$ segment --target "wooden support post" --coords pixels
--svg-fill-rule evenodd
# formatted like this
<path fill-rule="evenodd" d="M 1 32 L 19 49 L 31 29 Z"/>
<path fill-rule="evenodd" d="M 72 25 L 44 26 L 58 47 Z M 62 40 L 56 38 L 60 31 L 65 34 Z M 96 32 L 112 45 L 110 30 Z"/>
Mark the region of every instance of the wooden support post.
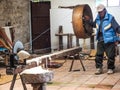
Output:
<path fill-rule="evenodd" d="M 67 48 L 72 48 L 72 39 L 74 38 L 71 38 L 75 35 L 71 33 L 63 34 L 63 31 L 62 26 L 59 26 L 59 30 L 58 34 L 54 34 L 57 36 L 59 36 L 59 50 L 63 50 L 63 36 L 67 36 Z"/>
<path fill-rule="evenodd" d="M 79 38 L 76 37 L 76 46 L 80 46 L 79 42 Z"/>
<path fill-rule="evenodd" d="M 90 46 L 91 44 L 90 48 L 92 49 L 95 49 L 94 42 L 94 36 L 91 36 L 90 41 Z"/>
<path fill-rule="evenodd" d="M 67 37 L 67 48 L 72 48 L 72 38 L 73 34 L 68 34 Z"/>
<path fill-rule="evenodd" d="M 60 35 L 59 38 L 59 50 L 63 50 L 63 37 Z M 63 31 L 62 26 L 59 26 L 59 34 L 64 34 L 63 33 Z"/>
<path fill-rule="evenodd" d="M 59 39 L 59 50 L 63 50 L 63 34 L 64 36 L 62 26 L 59 26 L 59 30 L 58 34 L 54 34 L 57 36 L 60 36 L 58 37 Z"/>

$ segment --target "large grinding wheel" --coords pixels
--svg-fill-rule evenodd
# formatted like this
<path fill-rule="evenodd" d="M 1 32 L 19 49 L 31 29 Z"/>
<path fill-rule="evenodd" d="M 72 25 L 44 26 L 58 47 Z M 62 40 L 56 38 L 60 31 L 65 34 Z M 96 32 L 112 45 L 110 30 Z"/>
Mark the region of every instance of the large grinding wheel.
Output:
<path fill-rule="evenodd" d="M 92 21 L 93 19 L 92 12 L 91 11 L 91 7 L 90 9 L 89 5 L 85 4 L 86 5 L 77 5 L 73 10 L 72 20 L 73 28 L 75 34 L 77 38 L 84 38 L 82 39 L 88 38 L 92 35 L 93 29 L 92 28 L 88 23 L 84 22 L 83 18 L 85 17 L 83 16 L 89 16 Z"/>

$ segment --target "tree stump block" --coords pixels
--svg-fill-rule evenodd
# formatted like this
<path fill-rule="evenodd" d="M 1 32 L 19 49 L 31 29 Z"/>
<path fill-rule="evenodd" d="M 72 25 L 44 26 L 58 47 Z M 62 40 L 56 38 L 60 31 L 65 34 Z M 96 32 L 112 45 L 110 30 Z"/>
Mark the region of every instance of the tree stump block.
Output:
<path fill-rule="evenodd" d="M 28 84 L 32 84 L 31 85 L 33 88 L 33 90 L 46 90 L 46 83 L 52 80 L 53 76 L 54 76 L 52 71 L 46 70 L 41 68 L 43 67 L 39 66 L 37 67 L 36 67 L 29 69 L 24 70 L 21 74 L 22 78 L 23 78 L 23 82 Z"/>

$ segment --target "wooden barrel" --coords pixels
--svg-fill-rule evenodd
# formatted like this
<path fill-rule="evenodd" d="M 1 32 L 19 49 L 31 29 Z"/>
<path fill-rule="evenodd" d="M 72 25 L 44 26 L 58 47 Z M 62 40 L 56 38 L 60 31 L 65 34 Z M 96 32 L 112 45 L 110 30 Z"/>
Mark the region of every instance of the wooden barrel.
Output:
<path fill-rule="evenodd" d="M 74 32 L 77 38 L 81 38 L 85 39 L 90 37 L 92 35 L 93 29 L 90 25 L 83 20 L 84 16 L 86 16 L 86 15 L 90 17 L 91 20 L 93 20 L 93 18 L 92 14 L 91 9 L 88 4 L 83 4 L 85 5 L 78 5 L 73 9 L 72 18 L 72 23 Z"/>

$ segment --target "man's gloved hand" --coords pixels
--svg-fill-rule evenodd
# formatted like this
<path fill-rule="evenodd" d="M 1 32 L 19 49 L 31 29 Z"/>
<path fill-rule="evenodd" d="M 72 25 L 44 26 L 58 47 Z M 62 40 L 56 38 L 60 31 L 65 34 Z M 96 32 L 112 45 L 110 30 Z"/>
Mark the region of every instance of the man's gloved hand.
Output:
<path fill-rule="evenodd" d="M 87 24 L 91 25 L 92 21 L 92 19 L 87 15 L 86 14 L 83 18 L 83 22 Z"/>
<path fill-rule="evenodd" d="M 83 17 L 84 22 L 85 21 L 89 21 L 90 19 L 90 17 L 86 15 Z"/>
<path fill-rule="evenodd" d="M 90 21 L 90 17 L 86 15 L 84 16 L 83 17 L 83 21 L 88 22 Z"/>
<path fill-rule="evenodd" d="M 84 15 L 83 18 L 83 23 L 91 26 L 92 27 L 96 27 L 96 22 L 93 22 L 92 18 L 90 16 L 86 15 Z"/>

